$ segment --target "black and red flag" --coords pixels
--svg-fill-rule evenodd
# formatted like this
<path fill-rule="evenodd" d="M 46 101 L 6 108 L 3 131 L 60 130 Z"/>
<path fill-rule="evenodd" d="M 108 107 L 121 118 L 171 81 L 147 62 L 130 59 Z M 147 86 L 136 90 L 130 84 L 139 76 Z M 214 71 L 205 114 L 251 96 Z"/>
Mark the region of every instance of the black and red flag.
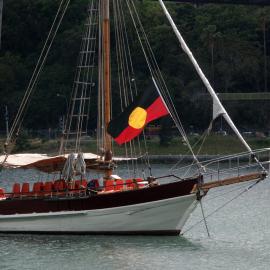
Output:
<path fill-rule="evenodd" d="M 131 140 L 140 134 L 146 125 L 150 122 L 161 117 L 169 114 L 168 110 L 158 92 L 154 87 L 152 90 L 146 91 L 139 95 L 135 99 L 129 106 L 125 108 L 123 112 L 115 118 L 111 120 L 108 126 L 107 131 L 114 139 L 118 144 L 122 144 Z"/>

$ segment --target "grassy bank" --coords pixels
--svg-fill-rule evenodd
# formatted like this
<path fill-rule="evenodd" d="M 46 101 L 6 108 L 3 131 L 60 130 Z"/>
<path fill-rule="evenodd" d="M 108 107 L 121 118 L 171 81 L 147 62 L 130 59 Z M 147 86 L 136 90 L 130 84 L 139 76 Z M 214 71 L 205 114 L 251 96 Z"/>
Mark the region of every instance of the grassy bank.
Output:
<path fill-rule="evenodd" d="M 201 142 L 198 142 L 199 138 L 197 137 L 190 137 L 190 142 L 193 147 L 194 145 L 194 152 L 203 155 L 208 155 L 229 154 L 233 153 L 244 152 L 245 148 L 241 144 L 238 139 L 234 136 L 226 136 L 212 135 L 206 139 L 201 148 Z M 165 146 L 161 146 L 158 137 L 147 141 L 147 149 L 150 155 L 168 155 L 189 154 L 188 148 L 184 142 L 179 138 L 174 138 Z M 59 146 L 59 140 L 53 140 L 27 139 L 20 143 L 15 152 L 24 152 L 57 154 Z M 248 143 L 250 144 L 253 149 L 263 148 L 270 147 L 270 138 L 253 138 L 247 138 Z M 82 142 L 82 148 L 84 152 L 96 152 L 96 140 L 86 140 Z M 118 155 L 125 155 L 125 147 L 114 144 L 114 152 Z M 1 145 L 3 146 L 4 139 L 0 141 Z M 143 144 L 145 143 L 141 143 L 143 149 L 144 149 Z"/>

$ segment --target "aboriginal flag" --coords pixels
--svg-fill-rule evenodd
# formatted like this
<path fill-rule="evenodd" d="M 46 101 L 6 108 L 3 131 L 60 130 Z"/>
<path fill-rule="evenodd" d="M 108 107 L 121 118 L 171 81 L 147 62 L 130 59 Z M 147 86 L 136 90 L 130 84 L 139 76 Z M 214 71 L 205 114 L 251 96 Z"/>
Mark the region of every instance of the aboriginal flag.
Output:
<path fill-rule="evenodd" d="M 125 108 L 123 112 L 115 118 L 110 121 L 107 131 L 114 139 L 118 144 L 122 144 L 131 140 L 140 134 L 144 128 L 148 123 L 165 115 L 169 114 L 168 110 L 158 92 L 154 87 L 152 90 L 143 92 L 141 95 L 137 96 L 133 102 L 129 106 Z"/>

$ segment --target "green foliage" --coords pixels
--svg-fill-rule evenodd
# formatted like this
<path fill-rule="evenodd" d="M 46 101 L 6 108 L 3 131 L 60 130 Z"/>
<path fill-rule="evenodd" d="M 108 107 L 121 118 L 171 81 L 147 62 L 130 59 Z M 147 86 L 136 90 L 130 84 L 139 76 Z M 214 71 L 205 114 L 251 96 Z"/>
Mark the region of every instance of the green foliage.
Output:
<path fill-rule="evenodd" d="M 171 143 L 173 136 L 171 131 L 173 124 L 170 118 L 166 117 L 161 120 L 161 128 L 159 136 L 160 140 L 160 146 L 168 147 Z"/>
<path fill-rule="evenodd" d="M 269 71 L 264 77 L 264 51 L 263 32 L 266 25 L 266 37 L 270 36 L 270 28 L 269 9 L 239 6 L 205 5 L 197 7 L 187 4 L 166 3 L 179 28 L 202 68 L 215 88 L 217 92 L 256 92 L 263 91 L 265 80 L 269 78 Z M 0 54 L 0 106 L 8 105 L 10 118 L 14 118 L 15 114 L 25 90 L 60 1 L 50 0 L 4 0 L 3 45 Z M 206 93 L 205 89 L 185 54 L 181 49 L 157 1 L 144 0 L 135 2 L 152 47 L 176 106 L 185 127 L 198 126 L 201 130 L 207 127 L 211 116 L 211 106 L 210 102 L 200 99 L 200 95 Z M 32 129 L 39 128 L 57 128 L 59 116 L 66 112 L 65 100 L 56 97 L 57 92 L 69 97 L 71 92 L 75 68 L 87 6 L 89 0 L 72 1 L 56 40 L 49 55 L 44 72 L 41 76 L 25 121 L 24 126 Z M 264 126 L 270 128 L 270 117 L 266 115 L 268 104 L 241 104 L 241 110 L 237 108 L 239 104 L 224 104 L 232 113 L 233 119 L 240 123 L 242 128 L 256 128 Z M 134 29 L 129 36 L 136 79 L 139 89 L 146 89 L 149 85 L 149 75 Z M 112 61 L 112 68 L 115 73 L 112 77 L 113 95 L 116 95 L 118 88 L 115 61 Z M 4 120 L 3 109 L 0 107 L 0 129 L 4 129 Z M 269 61 L 268 52 L 270 48 L 270 42 L 266 41 L 267 60 Z M 132 29 L 132 22 L 127 21 L 128 29 Z M 242 113 L 248 109 L 249 118 Z M 113 41 L 113 50 L 115 45 Z"/>

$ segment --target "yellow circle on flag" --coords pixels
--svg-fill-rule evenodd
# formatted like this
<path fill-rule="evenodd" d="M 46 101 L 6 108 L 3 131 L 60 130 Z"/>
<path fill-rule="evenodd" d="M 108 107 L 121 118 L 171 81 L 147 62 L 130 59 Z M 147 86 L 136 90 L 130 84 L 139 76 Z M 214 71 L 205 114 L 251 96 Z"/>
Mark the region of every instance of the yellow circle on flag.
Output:
<path fill-rule="evenodd" d="M 136 107 L 132 112 L 129 117 L 128 123 L 129 125 L 130 126 L 136 129 L 140 129 L 144 127 L 146 121 L 147 115 L 147 111 L 144 109 L 140 107 Z"/>

